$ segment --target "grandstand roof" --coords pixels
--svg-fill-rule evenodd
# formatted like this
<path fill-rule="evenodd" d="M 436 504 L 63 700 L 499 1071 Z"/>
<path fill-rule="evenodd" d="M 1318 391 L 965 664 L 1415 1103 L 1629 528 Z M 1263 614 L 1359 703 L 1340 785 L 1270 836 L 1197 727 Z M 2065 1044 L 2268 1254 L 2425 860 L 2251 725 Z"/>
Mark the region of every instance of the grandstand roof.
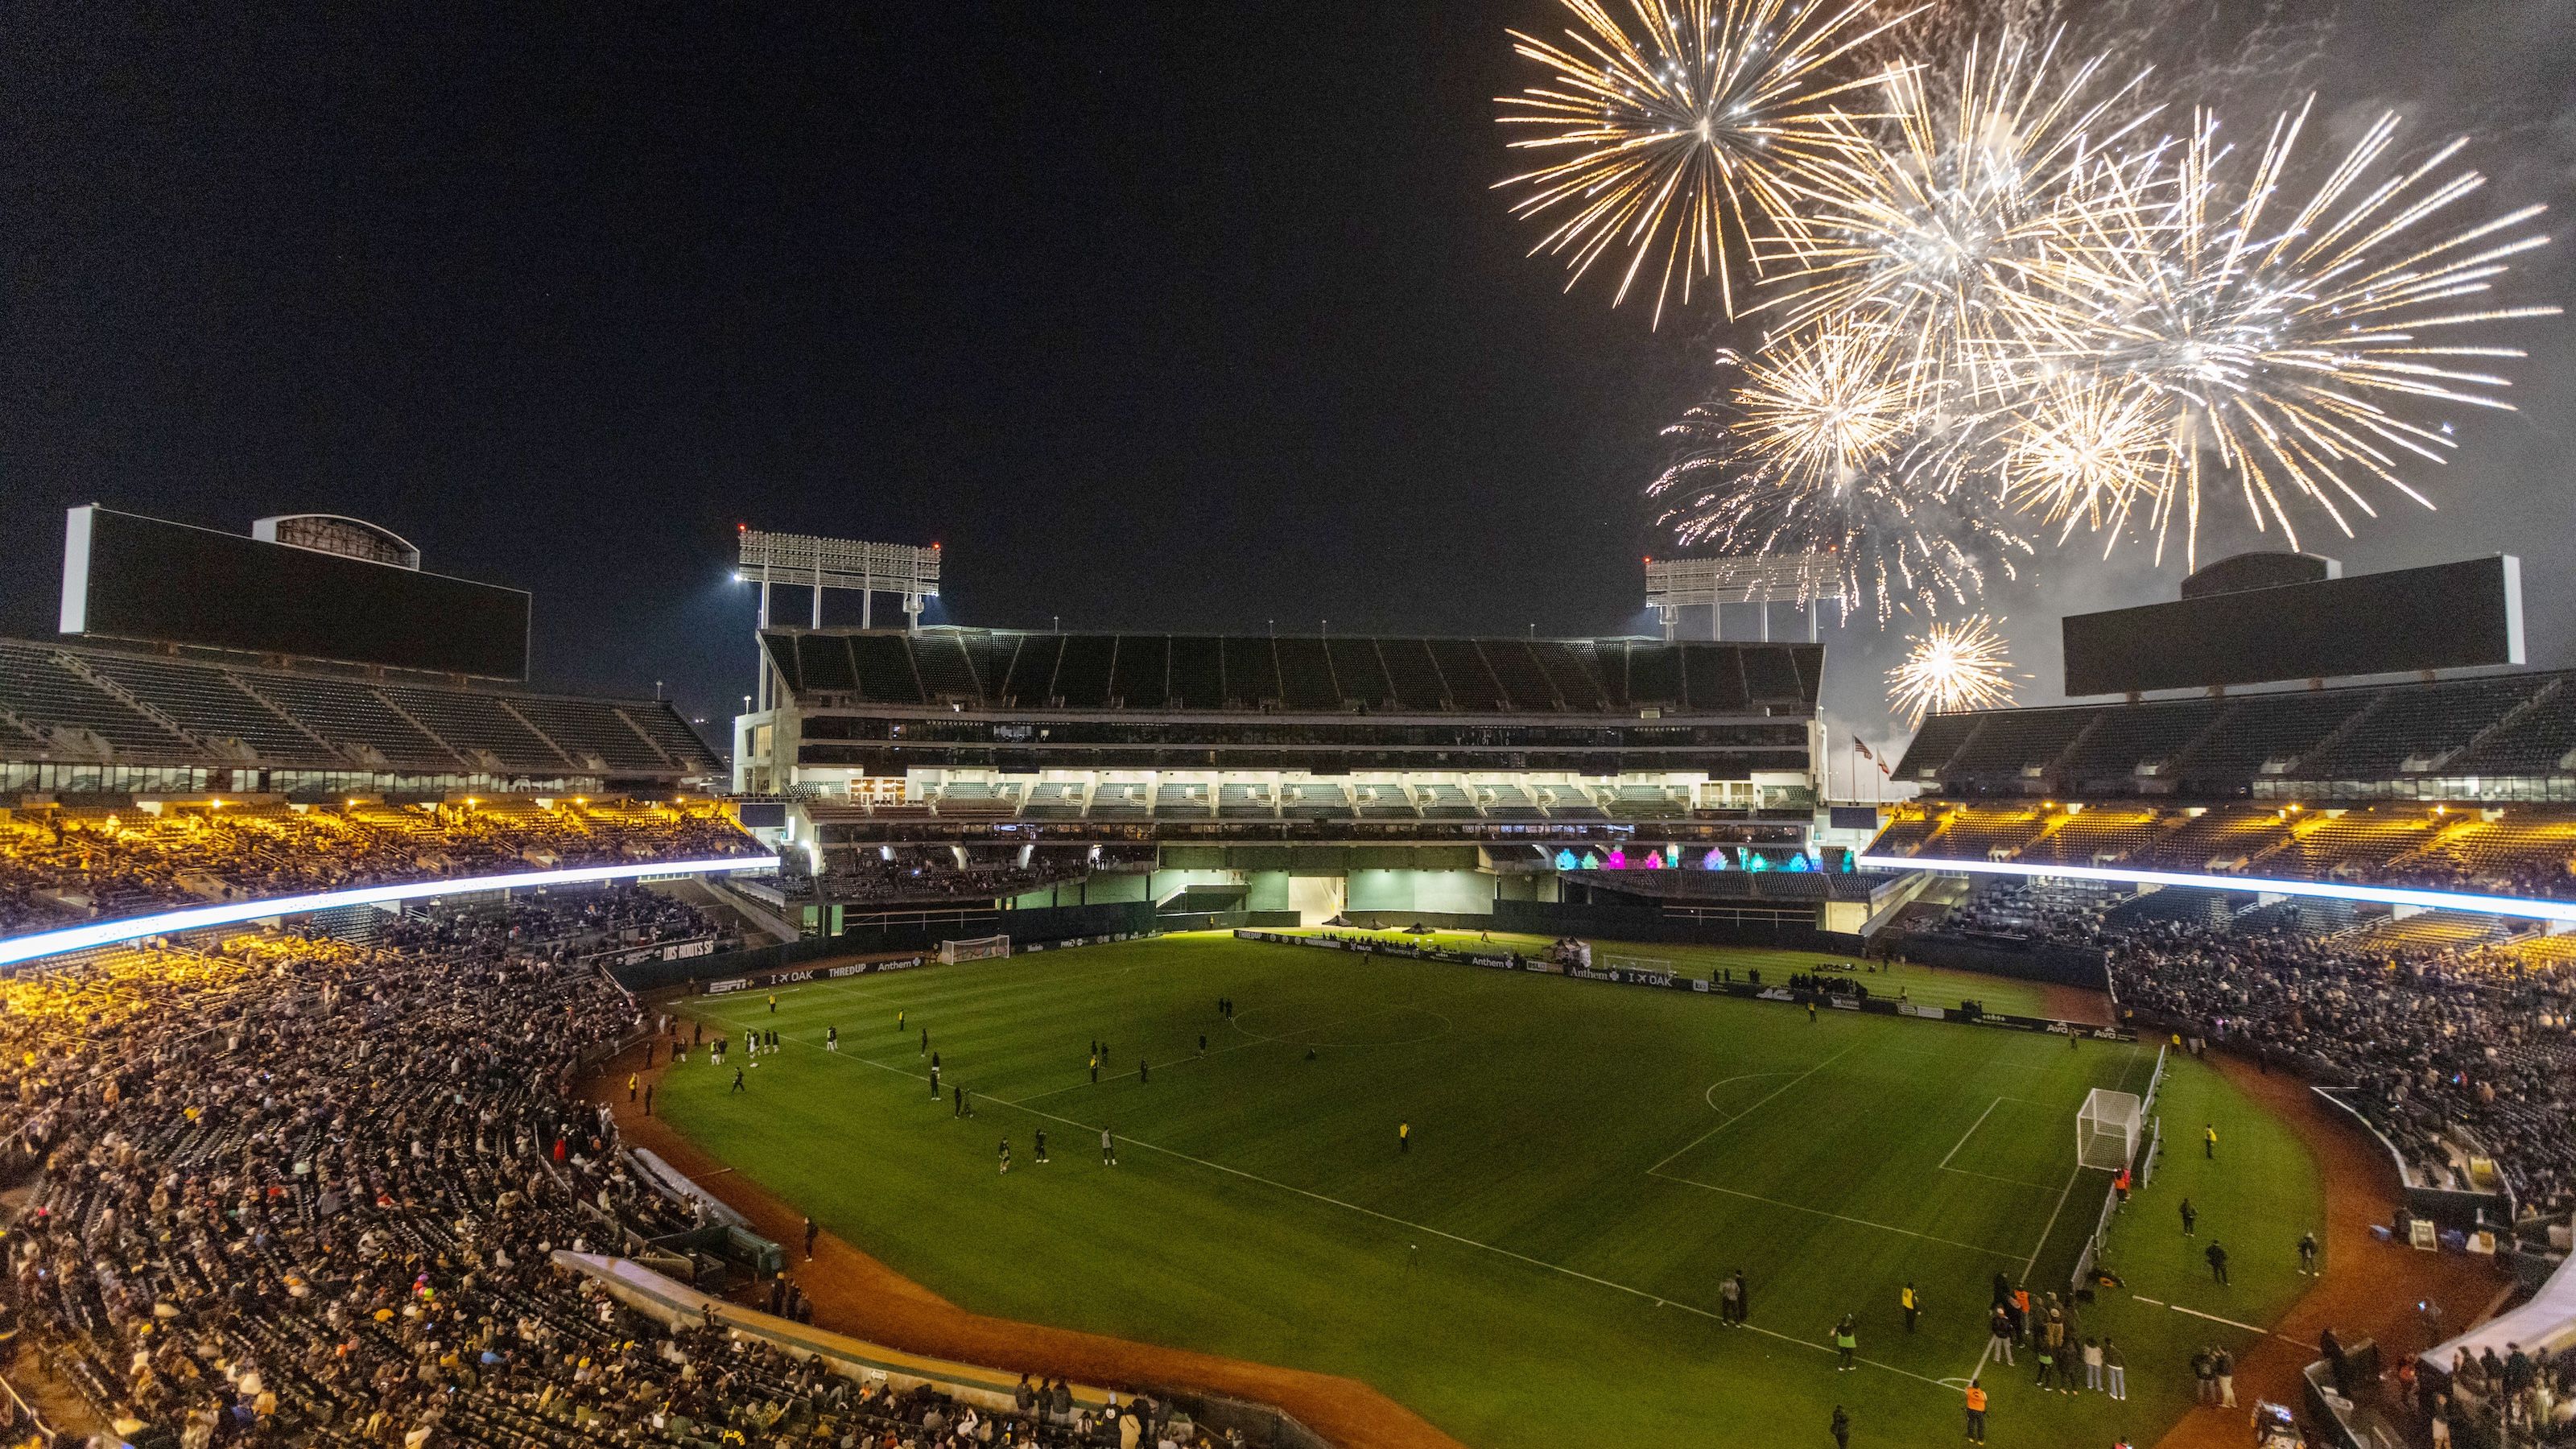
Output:
<path fill-rule="evenodd" d="M 2422 682 L 1944 714 L 1928 717 L 1900 761 L 1896 777 L 1950 794 L 2050 794 L 2086 798 L 2141 796 L 2184 799 L 2234 799 L 2257 793 L 2305 794 L 2459 781 L 2467 799 L 2492 792 L 2499 780 L 2561 779 L 2576 787 L 2576 671 L 2531 671 Z"/>
<path fill-rule="evenodd" d="M 920 631 L 770 629 L 762 638 L 782 681 L 806 708 L 836 704 L 1020 712 L 1035 710 L 1126 713 L 1409 714 L 1634 716 L 1648 708 L 1675 715 L 1812 715 L 1822 671 L 1823 648 L 1807 643 L 1676 643 L 1621 639 L 1465 639 L 1412 636 L 1241 636 L 1035 632 L 961 628 Z"/>
<path fill-rule="evenodd" d="M 459 773 L 540 778 L 587 775 L 624 780 L 676 780 L 710 773 L 720 763 L 692 727 L 665 702 L 552 695 L 419 680 L 370 678 L 342 671 L 256 667 L 62 642 L 0 639 L 0 759 L 78 761 L 439 775 Z"/>

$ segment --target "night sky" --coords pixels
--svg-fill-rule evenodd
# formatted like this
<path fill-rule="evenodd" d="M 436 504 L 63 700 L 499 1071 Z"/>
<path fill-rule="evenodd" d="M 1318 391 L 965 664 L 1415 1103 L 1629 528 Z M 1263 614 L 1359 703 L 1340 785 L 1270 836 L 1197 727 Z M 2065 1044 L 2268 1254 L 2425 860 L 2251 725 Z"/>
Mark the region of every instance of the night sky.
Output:
<path fill-rule="evenodd" d="M 933 622 L 1155 628 L 1578 634 L 1643 629 L 1638 556 L 1657 547 L 1640 490 L 1666 455 L 1658 432 L 1708 386 L 1714 323 L 1612 308 L 1598 278 L 1571 293 L 1489 184 L 1510 172 L 1491 98 L 1528 81 L 1502 30 L 1555 23 L 1548 4 L 884 5 L 743 14 L 613 7 L 139 9 L 36 1 L 0 30 L 6 270 L 0 377 L 0 630 L 51 633 L 64 506 L 87 501 L 233 530 L 278 511 L 351 512 L 411 537 L 432 568 L 533 590 L 540 683 L 643 693 L 660 680 L 695 714 L 718 716 L 750 685 L 750 592 L 728 582 L 734 524 L 945 545 L 948 593 Z M 2346 5 L 2298 74 L 2232 79 L 2266 109 L 2319 82 L 2337 135 L 2398 104 L 2435 130 L 2475 128 L 2496 204 L 2569 201 L 2576 151 L 2564 77 L 2576 71 L 2576 1 L 2449 6 Z M 2424 480 L 2441 513 L 2395 504 L 2362 543 L 2305 540 L 2364 569 L 2506 550 L 2524 555 L 2535 663 L 2576 662 L 2576 520 L 2567 479 L 2576 359 L 2564 321 L 2526 326 L 2516 415 L 2464 418 L 2462 460 Z M 2056 613 L 2171 596 L 2172 577 L 2059 554 L 2049 588 L 2000 595 L 2039 699 L 2054 695 Z M 1833 631 L 1835 713 L 1885 739 L 1877 687 L 1889 640 Z M 2519 297 L 2566 300 L 2566 245 L 2530 269 Z"/>

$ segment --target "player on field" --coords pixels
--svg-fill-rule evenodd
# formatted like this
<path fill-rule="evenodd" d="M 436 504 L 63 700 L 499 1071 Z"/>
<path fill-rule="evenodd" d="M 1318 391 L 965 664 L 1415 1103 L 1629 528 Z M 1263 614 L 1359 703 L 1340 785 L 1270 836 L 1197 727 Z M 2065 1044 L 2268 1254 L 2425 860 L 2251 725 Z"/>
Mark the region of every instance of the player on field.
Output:
<path fill-rule="evenodd" d="M 2304 1275 L 2315 1276 L 2319 1245 L 2312 1230 L 2302 1235 L 2297 1247 L 2301 1265 L 2300 1272 Z"/>
<path fill-rule="evenodd" d="M 2214 1160 L 2218 1137 L 2213 1123 L 2205 1126 L 2204 1144 L 2205 1148 L 2205 1158 Z"/>
<path fill-rule="evenodd" d="M 1035 1130 L 1034 1147 L 1034 1159 L 1037 1163 L 1044 1164 L 1049 1162 L 1046 1134 L 1043 1128 Z"/>
<path fill-rule="evenodd" d="M 1399 1154 L 1409 1154 L 1410 1136 L 1410 1126 L 1409 1121 L 1400 1121 L 1398 1129 Z"/>
<path fill-rule="evenodd" d="M 837 1025 L 827 1027 L 827 1051 L 837 1052 L 838 1042 L 838 1036 Z"/>
<path fill-rule="evenodd" d="M 1116 1167 L 1117 1162 L 1112 1129 L 1105 1124 L 1100 1131 L 1100 1144 L 1104 1166 Z"/>
<path fill-rule="evenodd" d="M 1006 1136 L 1000 1139 L 999 1148 L 999 1175 L 1007 1175 L 1010 1169 L 1011 1163 L 1010 1147 Z"/>
<path fill-rule="evenodd" d="M 1100 1057 L 1095 1053 L 1090 1059 L 1089 1063 L 1090 1079 L 1092 1084 L 1096 1085 L 1099 1081 Z"/>
<path fill-rule="evenodd" d="M 1140 1085 L 1150 1081 L 1150 1072 L 1149 1063 L 1140 1059 L 1139 1075 Z"/>
<path fill-rule="evenodd" d="M 742 1068 L 737 1067 L 728 1094 L 745 1091 L 744 1072 Z"/>

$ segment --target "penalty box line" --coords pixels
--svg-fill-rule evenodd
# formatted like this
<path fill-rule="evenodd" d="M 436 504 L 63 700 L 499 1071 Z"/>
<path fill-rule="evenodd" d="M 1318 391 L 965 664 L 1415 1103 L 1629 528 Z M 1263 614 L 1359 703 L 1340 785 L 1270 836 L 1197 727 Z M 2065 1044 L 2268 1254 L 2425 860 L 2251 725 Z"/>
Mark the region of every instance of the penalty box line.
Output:
<path fill-rule="evenodd" d="M 1713 1311 L 1424 1224 L 1405 1219 L 1130 1136 L 1121 1140 L 1127 1144 L 1250 1182 L 1607 1289 L 1721 1323 L 1725 1320 Z M 1879 1360 L 1858 1357 L 1856 1361 L 1941 1389 L 1958 1392 L 1956 1386 Z M 1828 1346 L 1747 1323 L 1738 1325 L 1772 1339 L 1827 1354 L 1837 1352 Z M 1044 1118 L 1088 1133 L 1101 1130 L 1096 1126 L 1016 1103 L 996 1102 L 1028 1115 Z M 841 1059 L 926 1083 L 928 1077 L 860 1057 Z M 801 1039 L 796 1044 L 830 1057 L 838 1056 Z"/>
<path fill-rule="evenodd" d="M 1936 1167 L 1938 1171 L 1950 1172 L 1994 1182 L 2046 1191 L 2046 1185 L 1974 1170 L 1950 1167 L 1950 1163 L 2002 1102 L 2008 1100 L 2045 1109 L 2049 1105 L 2007 1095 L 1998 1095 L 1962 1135 Z"/>
<path fill-rule="evenodd" d="M 2021 1280 L 2025 1284 L 2047 1242 L 2072 1188 L 2084 1169 L 2080 1157 L 2070 1173 L 2049 1218 L 2024 1264 Z M 1993 1341 L 1990 1337 L 1969 1377 L 1973 1381 L 1981 1372 L 1993 1352 Z M 2123 1068 L 2114 1090 L 2124 1090 L 2137 1061 L 2137 1054 L 2133 1052 L 2128 1063 Z"/>

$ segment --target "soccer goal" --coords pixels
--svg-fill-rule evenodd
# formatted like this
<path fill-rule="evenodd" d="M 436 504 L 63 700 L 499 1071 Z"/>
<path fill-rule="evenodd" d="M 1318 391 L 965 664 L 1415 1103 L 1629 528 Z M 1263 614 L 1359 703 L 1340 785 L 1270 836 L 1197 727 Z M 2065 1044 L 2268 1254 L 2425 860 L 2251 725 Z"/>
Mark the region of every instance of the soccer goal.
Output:
<path fill-rule="evenodd" d="M 938 953 L 940 961 L 947 963 L 1001 957 L 1009 957 L 1012 953 L 1011 938 L 1006 935 L 994 935 L 982 938 L 948 940 L 941 942 Z"/>
<path fill-rule="evenodd" d="M 2080 1166 L 2117 1173 L 2132 1164 L 2139 1144 L 2143 1120 L 2142 1100 L 2134 1093 L 2094 1088 L 2089 1093 L 2076 1119 L 2076 1141 Z"/>
<path fill-rule="evenodd" d="M 1632 956 L 1605 955 L 1600 958 L 1600 964 L 1603 969 L 1612 969 L 1638 973 L 1669 975 L 1677 974 L 1674 962 L 1670 959 Z"/>

